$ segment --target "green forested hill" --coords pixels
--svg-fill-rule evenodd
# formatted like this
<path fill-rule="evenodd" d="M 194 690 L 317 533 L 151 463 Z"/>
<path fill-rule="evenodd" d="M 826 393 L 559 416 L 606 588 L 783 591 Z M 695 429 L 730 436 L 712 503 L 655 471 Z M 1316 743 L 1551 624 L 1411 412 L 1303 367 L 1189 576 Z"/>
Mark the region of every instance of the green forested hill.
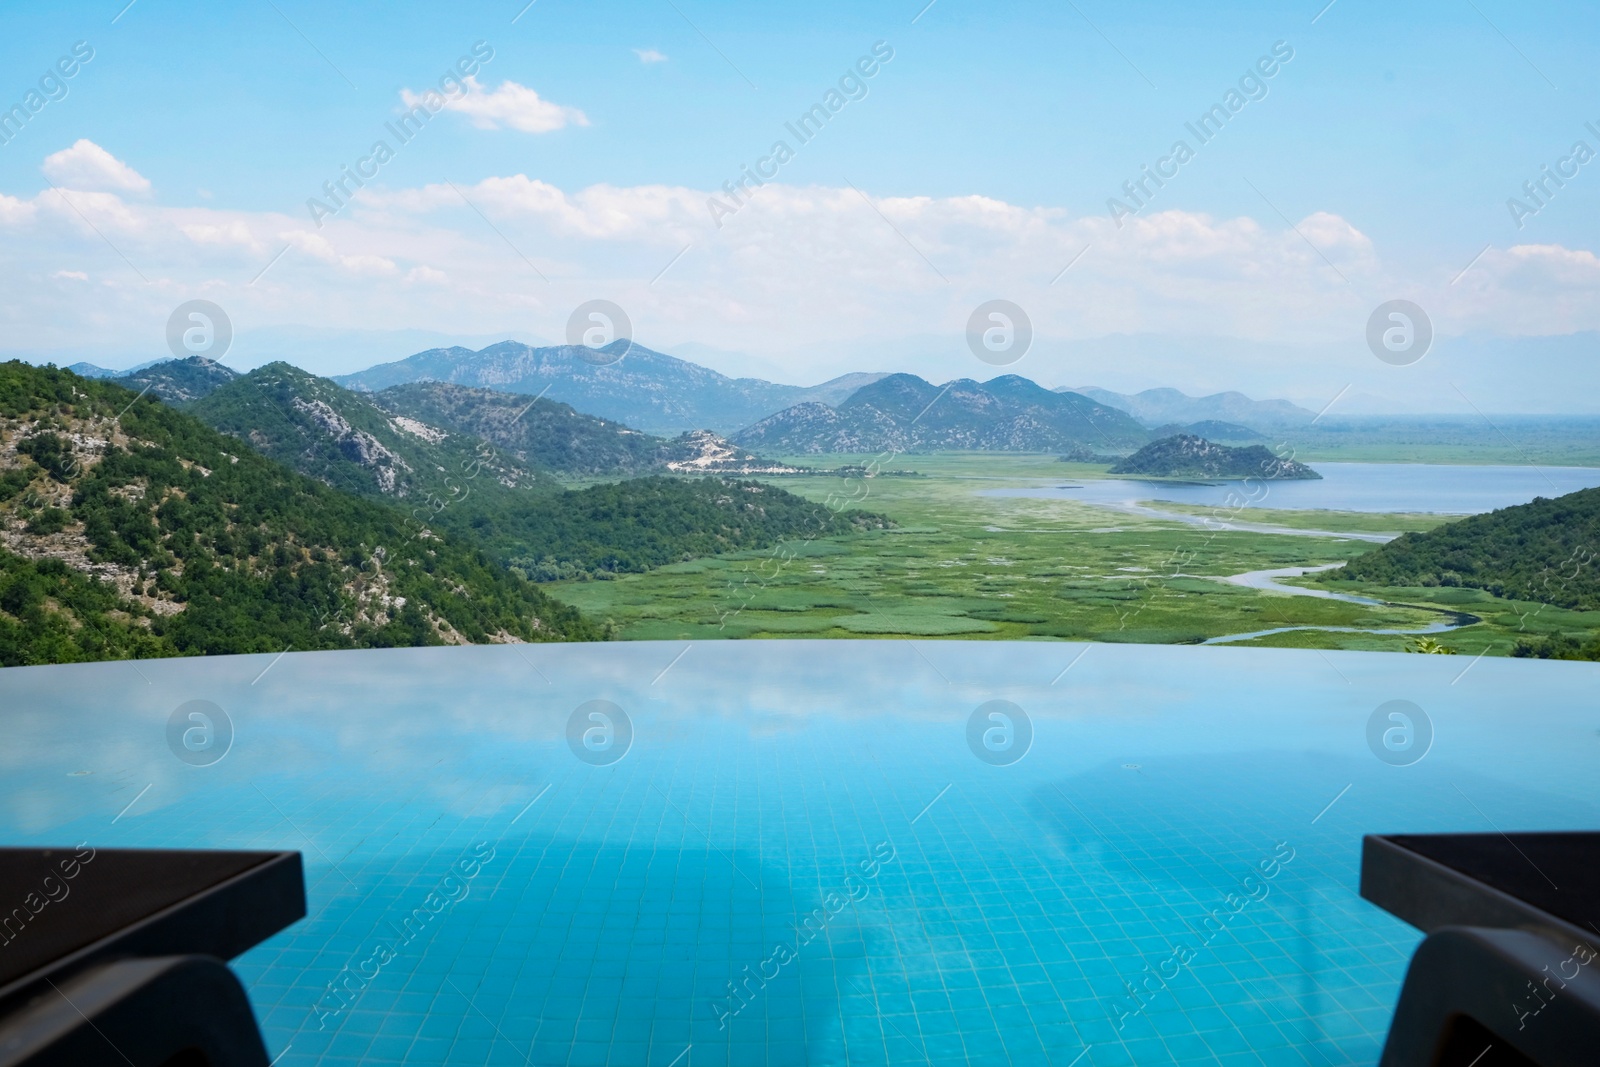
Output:
<path fill-rule="evenodd" d="M 1147 430 L 1130 415 L 1075 393 L 1049 391 L 1028 379 L 1010 373 L 983 383 L 964 378 L 939 387 L 913 374 L 896 372 L 864 385 L 833 407 L 817 402 L 802 402 L 749 425 L 731 437 L 737 444 L 769 454 L 875 453 L 891 449 L 902 451 L 1048 451 L 1082 455 L 1089 449 L 1117 449 L 1143 444 L 1150 438 Z"/>
<path fill-rule="evenodd" d="M 373 401 L 398 419 L 408 418 L 453 432 L 474 436 L 521 462 L 568 477 L 625 476 L 674 472 L 741 475 L 795 472 L 793 467 L 757 457 L 708 431 L 689 431 L 670 439 L 647 434 L 617 422 L 578 412 L 566 403 L 441 382 L 425 382 L 395 386 L 371 395 Z"/>
<path fill-rule="evenodd" d="M 1195 434 L 1179 433 L 1148 444 L 1111 467 L 1109 473 L 1171 478 L 1228 479 L 1320 479 L 1321 475 L 1305 465 L 1290 459 L 1281 459 L 1262 445 L 1235 447 L 1216 444 Z"/>
<path fill-rule="evenodd" d="M 453 386 L 413 385 L 370 395 L 356 392 L 278 362 L 236 379 L 184 410 L 300 472 L 355 494 L 398 502 L 432 525 L 480 545 L 496 559 L 540 580 L 628 573 L 720 552 L 767 547 L 787 537 L 820 536 L 885 524 L 882 518 L 855 513 L 838 515 L 785 490 L 721 478 L 648 477 L 570 491 L 552 475 L 547 462 L 566 472 L 647 470 L 694 449 L 686 440 L 666 441 L 544 401 Z"/>
<path fill-rule="evenodd" d="M 180 405 L 200 399 L 239 377 L 238 372 L 203 356 L 193 356 L 182 359 L 165 360 L 125 374 L 106 375 L 137 392 L 146 392 L 171 404 Z"/>
<path fill-rule="evenodd" d="M 687 480 L 667 477 L 651 477 L 569 491 L 547 506 L 509 508 L 471 518 L 470 526 L 522 573 L 538 581 L 642 571 L 674 562 L 741 549 L 768 547 L 788 538 L 821 537 L 889 526 L 886 517 L 856 511 L 838 512 L 778 488 L 753 481 L 713 478 Z"/>
<path fill-rule="evenodd" d="M 440 382 L 426 382 L 395 386 L 370 395 L 385 410 L 456 432 L 474 435 L 510 452 L 524 462 L 574 476 L 628 474 L 659 471 L 671 460 L 683 458 L 684 449 L 665 439 L 635 430 L 621 424 L 578 412 L 569 405 L 555 401 Z"/>
<path fill-rule="evenodd" d="M 1329 577 L 1392 586 L 1462 586 L 1484 589 L 1498 596 L 1582 610 L 1600 609 L 1600 488 L 1587 489 L 1555 498 L 1538 498 L 1531 502 L 1451 522 L 1424 533 L 1408 533 L 1351 561 Z"/>
<path fill-rule="evenodd" d="M 248 442 L 256 451 L 336 488 L 360 495 L 415 503 L 431 498 L 453 501 L 464 494 L 495 497 L 510 489 L 531 487 L 542 481 L 532 465 L 498 453 L 474 436 L 454 433 L 376 406 L 368 394 L 357 393 L 285 363 L 271 363 L 224 385 L 185 409 L 214 428 Z M 556 481 L 545 475 L 542 488 L 557 490 Z"/>
<path fill-rule="evenodd" d="M 0 665 L 104 658 L 520 640 L 584 639 L 601 636 L 588 622 L 500 565 L 471 541 L 428 526 L 381 502 L 360 499 L 293 472 L 148 395 L 58 370 L 10 362 L 0 369 Z"/>

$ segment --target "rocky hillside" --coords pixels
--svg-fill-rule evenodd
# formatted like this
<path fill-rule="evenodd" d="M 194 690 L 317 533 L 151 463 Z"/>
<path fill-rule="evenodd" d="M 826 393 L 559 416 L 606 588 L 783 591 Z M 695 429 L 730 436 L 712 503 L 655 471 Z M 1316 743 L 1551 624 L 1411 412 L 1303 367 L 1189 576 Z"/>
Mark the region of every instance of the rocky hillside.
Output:
<path fill-rule="evenodd" d="M 200 355 L 186 358 L 161 361 L 142 368 L 114 376 L 119 383 L 138 392 L 146 392 L 178 407 L 203 398 L 239 377 L 238 372 Z"/>
<path fill-rule="evenodd" d="M 469 488 L 481 495 L 533 486 L 542 480 L 533 465 L 486 447 L 476 436 L 450 431 L 379 406 L 369 396 L 352 391 L 283 363 L 273 363 L 236 379 L 187 409 L 212 427 L 248 442 L 253 449 L 343 491 L 398 500 L 455 499 Z M 546 473 L 542 479 L 554 491 L 555 483 Z"/>
<path fill-rule="evenodd" d="M 467 395 L 448 385 L 404 387 L 413 404 L 399 405 L 394 394 L 359 394 L 279 362 L 242 377 L 185 409 L 248 447 L 342 491 L 396 504 L 538 580 L 612 576 L 717 553 L 770 546 L 786 538 L 846 533 L 883 524 L 877 516 L 838 515 L 783 490 L 717 478 L 632 478 L 573 491 L 525 456 L 460 428 L 471 424 L 537 454 L 598 463 L 631 456 L 656 460 L 655 471 L 716 476 L 761 465 L 764 473 L 780 469 L 705 432 L 667 441 L 575 413 L 567 406 L 483 390 Z M 535 429 L 522 437 L 528 418 Z"/>
<path fill-rule="evenodd" d="M 763 474 L 767 475 L 805 473 L 808 469 L 764 459 L 734 445 L 724 438 L 709 431 L 701 430 L 686 433 L 670 442 L 676 457 L 666 462 L 666 468 L 674 473 L 689 474 L 733 474 L 740 475 Z"/>
<path fill-rule="evenodd" d="M 380 502 L 359 499 L 281 466 L 183 412 L 112 382 L 86 380 L 68 372 L 13 362 L 0 365 L 0 662 L 7 665 L 127 657 L 598 637 L 580 616 L 501 567 L 475 545 L 418 522 Z"/>
<path fill-rule="evenodd" d="M 1320 479 L 1321 475 L 1302 463 L 1289 459 L 1280 459 L 1264 446 L 1231 447 L 1217 444 L 1195 435 L 1180 434 L 1152 442 L 1110 468 L 1110 473 L 1154 477 L 1210 480 L 1252 478 L 1278 480 Z"/>
<path fill-rule="evenodd" d="M 977 450 L 1075 453 L 1094 449 L 1114 451 L 1143 444 L 1149 436 L 1133 417 L 1076 394 L 1051 392 L 1020 376 L 1006 375 L 982 384 L 965 378 L 940 387 L 911 374 L 893 374 L 862 388 L 836 407 L 815 403 L 797 405 L 758 422 L 732 436 L 734 443 L 770 454 L 875 453 L 886 451 Z"/>
<path fill-rule="evenodd" d="M 822 397 L 835 398 L 841 390 L 830 382 L 811 388 L 778 384 L 752 378 L 729 378 L 708 368 L 627 342 L 617 342 L 600 351 L 620 359 L 596 366 L 594 350 L 573 346 L 533 347 L 508 340 L 476 352 L 460 347 L 427 350 L 402 360 L 334 379 L 341 385 L 364 391 L 381 391 L 397 385 L 419 382 L 443 382 L 547 398 L 571 404 L 575 409 L 654 434 L 669 436 L 700 428 L 726 434 L 788 406 Z M 861 376 L 847 376 L 850 385 Z"/>
<path fill-rule="evenodd" d="M 617 422 L 580 413 L 565 403 L 490 390 L 433 382 L 395 386 L 370 395 L 372 402 L 397 418 L 406 418 L 483 439 L 521 463 L 571 476 L 631 475 L 663 472 L 747 474 L 781 473 L 790 470 L 734 446 L 710 431 L 696 430 L 669 439 L 647 434 Z"/>

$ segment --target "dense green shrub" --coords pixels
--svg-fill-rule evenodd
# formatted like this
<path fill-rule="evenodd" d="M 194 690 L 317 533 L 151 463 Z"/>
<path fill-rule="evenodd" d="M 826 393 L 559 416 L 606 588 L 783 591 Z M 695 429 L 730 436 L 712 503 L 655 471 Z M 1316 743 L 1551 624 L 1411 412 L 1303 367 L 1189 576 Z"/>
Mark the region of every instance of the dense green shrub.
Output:
<path fill-rule="evenodd" d="M 1600 609 L 1600 489 L 1587 489 L 1552 499 L 1546 498 L 1451 522 L 1424 533 L 1409 533 L 1356 558 L 1328 577 L 1387 586 L 1456 586 L 1483 589 L 1497 596 L 1581 610 Z"/>
<path fill-rule="evenodd" d="M 446 533 L 425 534 L 397 508 L 345 494 L 281 467 L 182 413 L 109 382 L 87 381 L 62 370 L 0 363 L 0 416 L 15 420 L 43 414 L 103 435 L 114 418 L 130 441 L 126 448 L 110 448 L 93 466 L 71 464 L 71 451 L 55 432 L 33 432 L 22 442 L 33 462 L 73 487 L 71 511 L 46 507 L 33 514 L 31 533 L 60 529 L 68 519 L 83 522 L 92 560 L 155 575 L 154 586 L 184 607 L 176 614 L 156 615 L 119 596 L 115 587 L 52 561 L 0 555 L 0 664 L 41 663 L 121 656 L 252 652 L 486 641 L 504 633 L 524 640 L 594 639 L 602 635 L 574 609 L 553 600 L 469 543 Z"/>
<path fill-rule="evenodd" d="M 1586 643 L 1580 643 L 1579 639 L 1565 634 L 1556 634 L 1537 639 L 1519 639 L 1512 651 L 1513 657 L 1567 660 L 1600 660 L 1600 636 L 1591 637 Z"/>

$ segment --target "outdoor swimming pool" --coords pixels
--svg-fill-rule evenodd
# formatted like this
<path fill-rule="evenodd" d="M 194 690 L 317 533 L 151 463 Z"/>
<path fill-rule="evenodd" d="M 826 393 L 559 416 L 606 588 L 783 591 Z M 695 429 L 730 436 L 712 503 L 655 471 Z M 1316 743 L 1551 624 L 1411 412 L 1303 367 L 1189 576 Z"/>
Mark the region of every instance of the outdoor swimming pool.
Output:
<path fill-rule="evenodd" d="M 0 838 L 8 843 L 301 849 L 306 856 L 310 917 L 238 960 L 278 1064 L 944 1064 L 964 1062 L 1075 1065 L 1375 1063 L 1408 957 L 1421 935 L 1358 898 L 1361 833 L 1594 828 L 1600 815 L 1598 665 L 1345 652 L 993 642 L 768 642 L 457 648 L 113 663 L 0 670 Z"/>

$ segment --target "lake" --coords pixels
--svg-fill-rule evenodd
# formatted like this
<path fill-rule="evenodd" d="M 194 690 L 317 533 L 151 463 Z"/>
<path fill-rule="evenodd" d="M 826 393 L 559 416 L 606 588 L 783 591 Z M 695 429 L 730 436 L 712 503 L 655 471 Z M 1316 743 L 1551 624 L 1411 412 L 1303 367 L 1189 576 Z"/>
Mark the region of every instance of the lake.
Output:
<path fill-rule="evenodd" d="M 1240 482 L 1185 483 L 1117 478 L 1065 481 L 1054 487 L 984 490 L 984 495 L 1063 499 L 1136 510 L 1138 502 L 1151 500 L 1205 506 L 1229 507 L 1230 494 L 1254 494 L 1249 506 L 1273 509 L 1473 514 L 1600 486 L 1600 468 L 1356 463 L 1313 463 L 1322 480 L 1258 482 L 1249 487 Z"/>
<path fill-rule="evenodd" d="M 347 1063 L 709 1065 L 1002 1063 L 1075 1067 L 1375 1063 L 1417 933 L 1357 895 L 1363 833 L 1593 828 L 1600 821 L 1598 664 L 1484 658 L 1463 675 L 1464 657 L 1262 649 L 1012 642 L 762 641 L 465 647 L 124 662 L 0 670 L 0 839 L 9 844 L 297 849 L 305 855 L 310 915 L 236 961 L 279 1067 Z M 1371 747 L 1371 727 L 1397 699 L 1414 702 L 1414 745 L 1404 753 Z M 211 732 L 191 738 L 192 701 L 208 701 Z"/>

